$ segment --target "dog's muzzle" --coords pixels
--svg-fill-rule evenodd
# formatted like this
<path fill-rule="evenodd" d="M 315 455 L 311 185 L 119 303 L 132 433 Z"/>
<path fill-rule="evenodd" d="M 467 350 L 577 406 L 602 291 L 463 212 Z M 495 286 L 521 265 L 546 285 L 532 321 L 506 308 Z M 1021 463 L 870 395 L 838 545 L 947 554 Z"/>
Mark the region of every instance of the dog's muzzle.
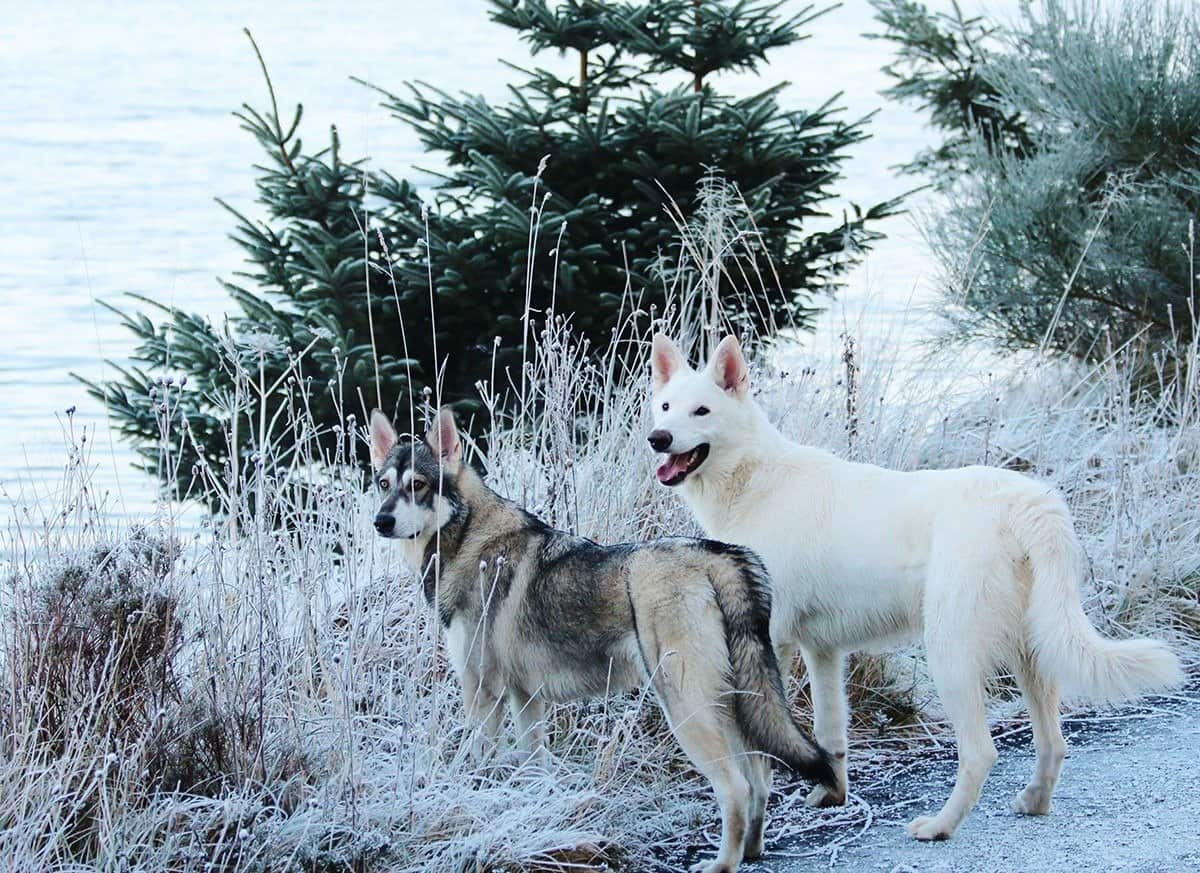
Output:
<path fill-rule="evenodd" d="M 376 514 L 374 521 L 374 527 L 380 535 L 389 536 L 394 532 L 396 521 L 395 516 L 385 513 Z"/>
<path fill-rule="evenodd" d="M 673 440 L 673 435 L 668 431 L 664 429 L 656 429 L 651 432 L 648 437 L 648 441 L 653 450 L 660 453 L 666 452 L 670 446 Z"/>

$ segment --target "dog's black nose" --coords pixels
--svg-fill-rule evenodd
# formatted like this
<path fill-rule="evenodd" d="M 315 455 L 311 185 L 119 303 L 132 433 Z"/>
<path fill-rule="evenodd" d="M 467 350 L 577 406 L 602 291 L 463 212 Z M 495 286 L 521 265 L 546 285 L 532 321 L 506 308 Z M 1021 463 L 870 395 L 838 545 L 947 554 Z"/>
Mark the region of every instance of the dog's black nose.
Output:
<path fill-rule="evenodd" d="M 651 447 L 657 452 L 664 452 L 670 447 L 673 437 L 669 431 L 662 429 L 656 429 L 649 434 L 648 441 Z"/>
<path fill-rule="evenodd" d="M 374 526 L 378 533 L 385 535 L 392 533 L 395 527 L 395 517 L 389 514 L 381 513 L 374 518 Z"/>

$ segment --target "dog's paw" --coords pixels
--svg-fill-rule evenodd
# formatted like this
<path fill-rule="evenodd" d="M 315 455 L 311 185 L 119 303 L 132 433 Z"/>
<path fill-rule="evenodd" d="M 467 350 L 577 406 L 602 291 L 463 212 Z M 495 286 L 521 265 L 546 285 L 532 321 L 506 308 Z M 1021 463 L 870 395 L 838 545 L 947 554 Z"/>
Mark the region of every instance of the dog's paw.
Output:
<path fill-rule="evenodd" d="M 690 873 L 735 873 L 737 866 L 736 864 L 731 864 L 717 860 L 697 863 L 690 867 Z"/>
<path fill-rule="evenodd" d="M 906 829 L 909 835 L 920 841 L 939 841 L 949 839 L 951 835 L 951 831 L 938 821 L 936 817 L 922 816 L 913 820 L 906 825 Z"/>
<path fill-rule="evenodd" d="M 844 788 L 839 792 L 834 792 L 825 786 L 819 785 L 812 789 L 805 799 L 805 804 L 811 808 L 824 808 L 845 805 L 846 795 Z"/>
<path fill-rule="evenodd" d="M 1042 787 L 1030 785 L 1025 787 L 1009 804 L 1012 811 L 1020 815 L 1038 816 L 1049 814 L 1051 807 L 1051 799 L 1048 793 Z"/>

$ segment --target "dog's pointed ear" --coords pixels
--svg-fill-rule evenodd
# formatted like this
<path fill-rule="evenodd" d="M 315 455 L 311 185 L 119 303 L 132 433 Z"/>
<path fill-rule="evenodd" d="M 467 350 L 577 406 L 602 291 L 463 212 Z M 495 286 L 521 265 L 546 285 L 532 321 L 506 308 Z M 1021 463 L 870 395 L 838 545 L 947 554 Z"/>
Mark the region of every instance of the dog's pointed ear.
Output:
<path fill-rule="evenodd" d="M 670 338 L 663 334 L 657 332 L 652 339 L 651 365 L 652 377 L 652 389 L 656 392 L 666 385 L 675 373 L 687 366 L 686 362 L 676 346 Z"/>
<path fill-rule="evenodd" d="M 426 442 L 439 458 L 444 470 L 452 474 L 456 473 L 460 467 L 462 451 L 455 416 L 450 406 L 442 406 L 425 436 Z"/>
<path fill-rule="evenodd" d="M 716 384 L 723 390 L 741 398 L 749 387 L 749 370 L 736 336 L 729 335 L 722 340 L 714 352 L 708 364 L 708 369 Z"/>
<path fill-rule="evenodd" d="M 390 421 L 380 410 L 376 409 L 372 412 L 370 420 L 370 454 L 373 467 L 377 472 L 381 467 L 397 441 L 397 435 Z"/>

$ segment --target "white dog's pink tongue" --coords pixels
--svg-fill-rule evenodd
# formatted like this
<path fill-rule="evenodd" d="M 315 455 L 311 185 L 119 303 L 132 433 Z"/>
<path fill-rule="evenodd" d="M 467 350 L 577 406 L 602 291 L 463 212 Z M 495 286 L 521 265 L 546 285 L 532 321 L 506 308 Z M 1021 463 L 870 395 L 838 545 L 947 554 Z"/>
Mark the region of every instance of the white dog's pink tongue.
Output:
<path fill-rule="evenodd" d="M 691 453 L 668 455 L 666 459 L 657 469 L 656 474 L 659 481 L 663 483 L 670 482 L 687 471 L 688 463 Z"/>

